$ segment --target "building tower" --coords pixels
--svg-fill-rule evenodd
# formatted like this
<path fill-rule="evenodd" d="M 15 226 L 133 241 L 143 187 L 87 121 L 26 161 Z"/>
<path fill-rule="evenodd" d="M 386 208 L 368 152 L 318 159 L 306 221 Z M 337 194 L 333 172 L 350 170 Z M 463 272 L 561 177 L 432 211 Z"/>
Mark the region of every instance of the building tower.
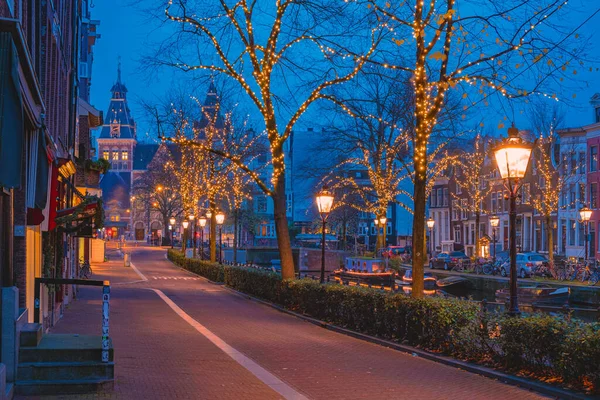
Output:
<path fill-rule="evenodd" d="M 110 162 L 111 168 L 101 181 L 105 212 L 107 234 L 114 237 L 119 236 L 129 230 L 131 207 L 130 201 L 132 184 L 132 164 L 133 154 L 137 143 L 136 136 L 136 125 L 129 108 L 126 95 L 128 90 L 121 80 L 121 66 L 119 60 L 117 75 L 117 80 L 111 89 L 112 96 L 109 105 L 98 141 L 98 157 L 103 158 Z"/>

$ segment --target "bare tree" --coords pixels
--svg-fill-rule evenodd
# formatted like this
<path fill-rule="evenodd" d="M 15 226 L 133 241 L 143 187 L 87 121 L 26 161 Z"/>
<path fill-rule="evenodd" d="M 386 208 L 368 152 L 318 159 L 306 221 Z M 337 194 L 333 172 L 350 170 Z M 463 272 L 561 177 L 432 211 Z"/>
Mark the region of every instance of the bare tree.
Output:
<path fill-rule="evenodd" d="M 554 93 L 543 92 L 562 74 L 570 73 L 573 68 L 570 64 L 581 49 L 580 45 L 574 45 L 567 38 L 577 30 L 554 26 L 551 21 L 558 21 L 568 8 L 564 0 L 488 0 L 484 1 L 458 0 L 403 1 L 394 3 L 384 0 L 364 0 L 378 15 L 380 21 L 393 30 L 393 42 L 404 51 L 405 57 L 399 59 L 390 52 L 382 52 L 378 59 L 380 65 L 411 73 L 414 90 L 415 129 L 412 147 L 414 178 L 413 261 L 413 297 L 423 297 L 423 279 L 425 256 L 425 215 L 429 167 L 433 161 L 431 137 L 448 94 L 459 91 L 465 99 L 465 110 L 482 102 L 486 103 L 495 95 L 516 98 L 537 94 L 557 97 Z M 476 102 L 469 95 L 481 97 Z"/>
<path fill-rule="evenodd" d="M 367 22 L 373 22 L 372 11 L 358 4 L 333 0 L 279 0 L 268 2 L 241 0 L 231 5 L 224 1 L 195 1 L 173 0 L 166 4 L 166 15 L 168 19 L 179 24 L 179 31 L 162 45 L 154 58 L 154 62 L 175 67 L 185 71 L 204 71 L 220 75 L 235 82 L 249 100 L 260 113 L 270 148 L 270 160 L 273 170 L 270 182 L 263 179 L 239 159 L 219 149 L 209 149 L 216 155 L 227 157 L 248 173 L 263 192 L 272 198 L 274 205 L 274 216 L 283 278 L 294 278 L 294 267 L 286 213 L 284 145 L 288 139 L 295 124 L 313 103 L 322 100 L 337 101 L 329 89 L 354 78 L 373 54 L 381 38 L 381 29 L 368 27 Z"/>

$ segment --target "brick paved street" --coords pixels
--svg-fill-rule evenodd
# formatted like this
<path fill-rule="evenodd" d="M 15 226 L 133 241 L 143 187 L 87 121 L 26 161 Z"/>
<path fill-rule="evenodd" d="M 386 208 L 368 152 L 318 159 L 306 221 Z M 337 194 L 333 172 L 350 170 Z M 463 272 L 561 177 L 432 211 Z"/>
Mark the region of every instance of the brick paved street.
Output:
<path fill-rule="evenodd" d="M 534 399 L 542 396 L 483 377 L 329 331 L 234 294 L 220 286 L 196 279 L 183 279 L 194 277 L 165 260 L 165 249 L 140 247 L 131 249 L 133 263 L 148 280 L 143 282 L 133 269 L 123 268 L 121 259 L 94 267 L 94 278 L 110 279 L 112 287 L 111 310 L 111 334 L 115 348 L 116 380 L 114 392 L 87 396 L 64 396 L 59 398 L 180 399 L 259 399 L 282 398 L 279 394 L 226 354 L 178 315 L 152 289 L 158 289 L 186 313 L 227 344 L 244 355 L 307 398 L 320 399 Z M 96 334 L 100 329 L 100 306 L 99 293 L 93 289 L 81 289 L 79 300 L 67 310 L 54 332 Z M 111 252 L 111 260 L 117 255 Z"/>

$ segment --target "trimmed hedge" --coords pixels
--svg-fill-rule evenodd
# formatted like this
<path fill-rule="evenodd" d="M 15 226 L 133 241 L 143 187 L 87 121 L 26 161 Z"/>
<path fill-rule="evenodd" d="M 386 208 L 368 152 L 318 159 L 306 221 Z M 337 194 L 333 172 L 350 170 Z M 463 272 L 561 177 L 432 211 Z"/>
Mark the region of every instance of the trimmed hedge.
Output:
<path fill-rule="evenodd" d="M 169 249 L 167 255 L 168 259 L 183 268 L 215 282 L 224 282 L 224 270 L 223 266 L 216 262 L 207 261 L 195 259 L 185 258 L 183 253 L 173 249 Z"/>
<path fill-rule="evenodd" d="M 226 266 L 204 261 L 185 259 L 181 252 L 169 250 L 169 259 L 182 267 L 216 282 L 222 282 L 236 290 L 280 305 L 288 309 L 353 330 L 455 357 L 512 371 L 524 372 L 542 379 L 561 379 L 565 384 L 596 393 L 600 391 L 600 324 L 541 314 L 536 314 L 513 318 L 501 314 L 481 312 L 478 303 L 457 299 L 428 297 L 421 299 L 414 299 L 405 295 L 361 287 L 332 284 L 322 285 L 310 279 L 294 280 L 282 280 L 279 274 L 250 268 Z"/>

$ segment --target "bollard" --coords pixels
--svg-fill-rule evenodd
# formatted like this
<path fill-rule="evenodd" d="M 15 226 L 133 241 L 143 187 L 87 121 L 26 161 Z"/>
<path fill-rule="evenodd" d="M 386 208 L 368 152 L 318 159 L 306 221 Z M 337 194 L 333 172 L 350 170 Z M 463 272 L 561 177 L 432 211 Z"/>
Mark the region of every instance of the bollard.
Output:
<path fill-rule="evenodd" d="M 124 267 L 130 267 L 130 254 L 128 253 L 124 253 Z"/>

